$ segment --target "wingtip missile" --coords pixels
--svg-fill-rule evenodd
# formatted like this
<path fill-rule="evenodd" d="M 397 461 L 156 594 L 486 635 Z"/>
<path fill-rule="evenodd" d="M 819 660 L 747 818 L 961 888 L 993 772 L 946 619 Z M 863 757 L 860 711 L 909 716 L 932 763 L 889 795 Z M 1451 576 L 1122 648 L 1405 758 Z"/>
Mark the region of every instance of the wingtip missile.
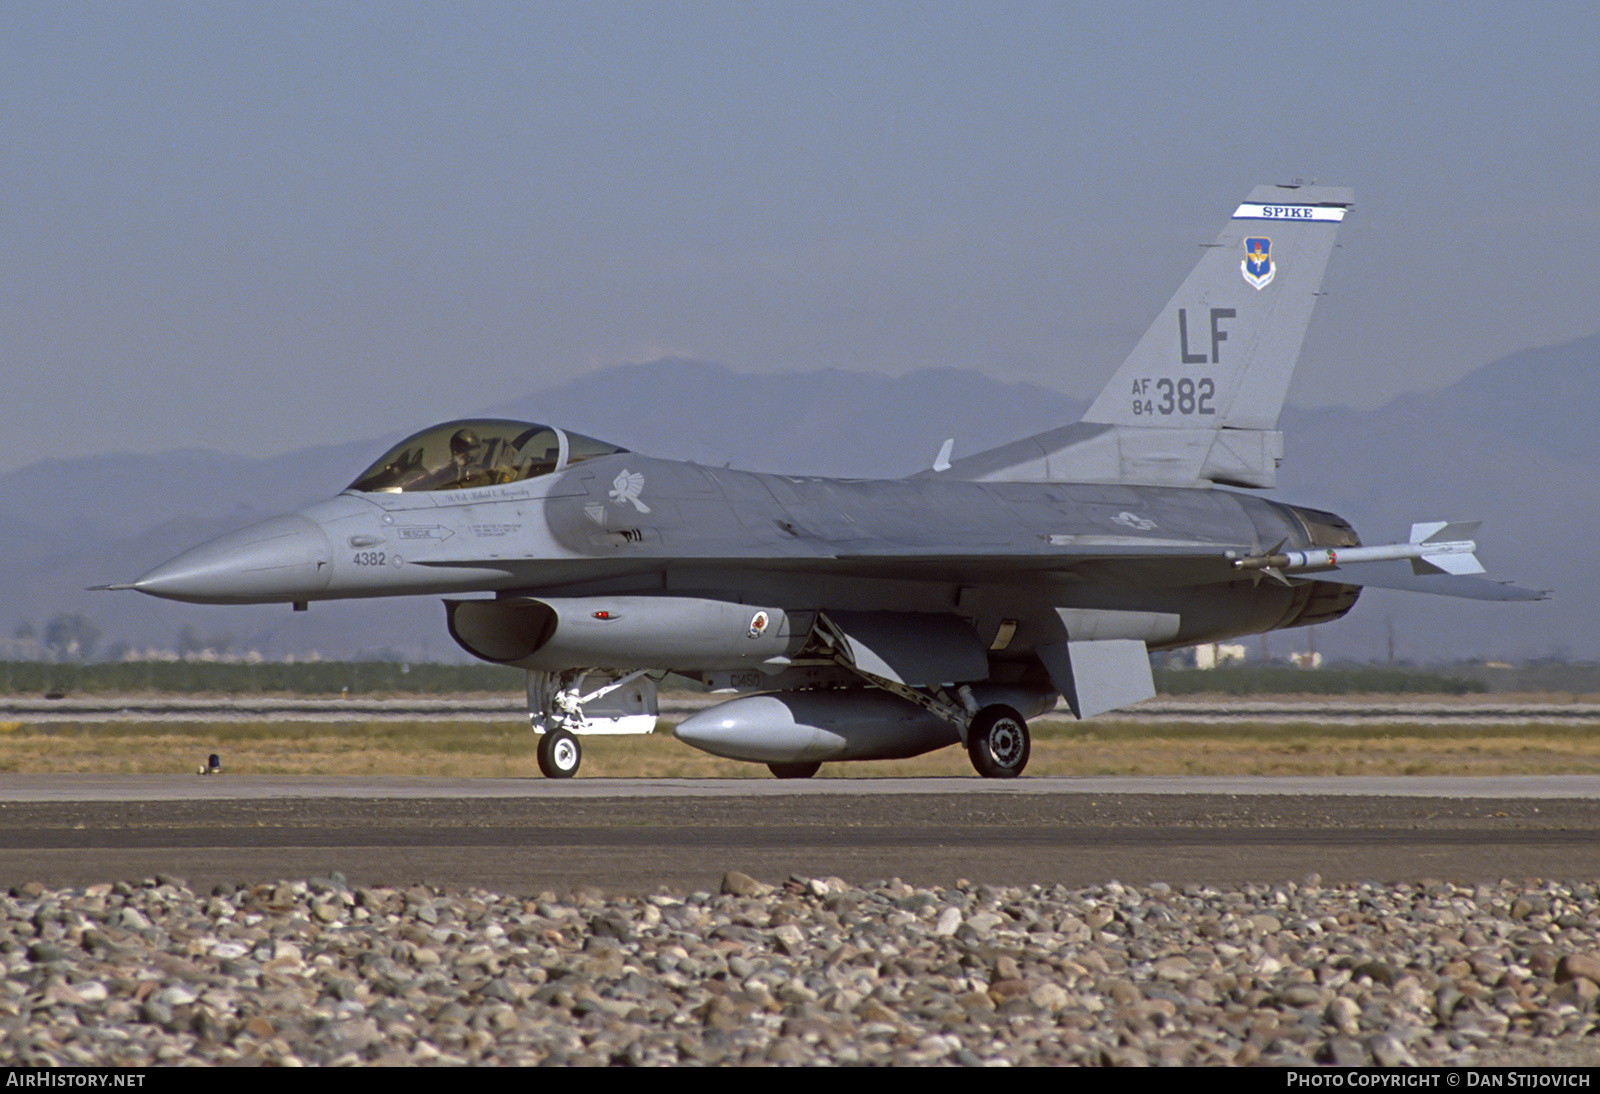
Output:
<path fill-rule="evenodd" d="M 1283 542 L 1264 552 L 1231 560 L 1235 569 L 1262 572 L 1273 577 L 1336 570 L 1342 566 L 1361 563 L 1409 560 L 1415 573 L 1464 576 L 1484 573 L 1485 569 L 1476 557 L 1476 542 L 1471 538 L 1482 522 L 1442 522 L 1414 523 L 1409 541 L 1384 545 L 1310 549 L 1301 551 L 1282 551 Z"/>

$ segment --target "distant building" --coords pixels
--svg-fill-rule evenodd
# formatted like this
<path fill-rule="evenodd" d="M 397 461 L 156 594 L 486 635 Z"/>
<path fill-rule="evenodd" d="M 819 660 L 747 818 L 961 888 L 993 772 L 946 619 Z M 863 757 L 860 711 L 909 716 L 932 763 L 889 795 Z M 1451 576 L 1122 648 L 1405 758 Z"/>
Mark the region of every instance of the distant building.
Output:
<path fill-rule="evenodd" d="M 1193 651 L 1194 665 L 1196 669 L 1212 670 L 1228 664 L 1241 663 L 1246 659 L 1246 647 L 1242 644 L 1220 643 L 1209 643 L 1194 647 Z"/>

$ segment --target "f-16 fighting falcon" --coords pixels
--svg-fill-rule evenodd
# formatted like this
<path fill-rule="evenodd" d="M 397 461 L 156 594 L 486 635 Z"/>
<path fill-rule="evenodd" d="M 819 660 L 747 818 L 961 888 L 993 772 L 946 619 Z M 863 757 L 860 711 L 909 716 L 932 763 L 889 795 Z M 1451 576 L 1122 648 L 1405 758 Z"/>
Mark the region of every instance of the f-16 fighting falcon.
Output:
<path fill-rule="evenodd" d="M 418 432 L 383 455 L 337 496 L 193 548 L 123 587 L 182 602 L 248 604 L 399 595 L 443 596 L 451 636 L 476 658 L 524 669 L 541 770 L 553 778 L 577 773 L 584 734 L 650 732 L 656 724 L 656 684 L 669 671 L 739 696 L 687 718 L 674 731 L 680 741 L 719 756 L 766 764 L 778 778 L 808 778 L 826 761 L 902 758 L 960 743 L 984 777 L 1020 776 L 1031 754 L 1028 721 L 1063 700 L 1080 719 L 1154 696 L 1150 652 L 1334 620 L 1350 611 L 1364 585 L 1496 600 L 1535 599 L 1542 595 L 1488 580 L 1474 555 L 1474 523 L 1415 523 L 1407 542 L 1363 547 L 1350 524 L 1333 514 L 1267 500 L 1250 492 L 1273 486 L 1284 445 L 1276 426 L 1337 230 L 1352 208 L 1349 189 L 1267 185 L 1250 194 L 1081 421 L 952 461 L 948 442 L 931 468 L 903 480 L 843 480 L 750 473 L 646 456 L 554 426 L 502 420 L 457 420 Z"/>

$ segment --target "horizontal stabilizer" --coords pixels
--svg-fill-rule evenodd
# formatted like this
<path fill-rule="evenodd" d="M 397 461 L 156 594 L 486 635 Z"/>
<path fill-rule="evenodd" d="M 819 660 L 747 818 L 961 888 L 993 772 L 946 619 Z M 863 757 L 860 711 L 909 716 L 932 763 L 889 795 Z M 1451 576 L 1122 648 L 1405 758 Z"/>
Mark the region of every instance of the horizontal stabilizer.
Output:
<path fill-rule="evenodd" d="M 1342 565 L 1336 571 L 1318 576 L 1308 575 L 1290 575 L 1295 579 L 1334 581 L 1339 583 L 1488 601 L 1534 601 L 1548 599 L 1549 591 L 1528 589 L 1478 576 L 1443 573 L 1420 573 L 1403 559 Z"/>

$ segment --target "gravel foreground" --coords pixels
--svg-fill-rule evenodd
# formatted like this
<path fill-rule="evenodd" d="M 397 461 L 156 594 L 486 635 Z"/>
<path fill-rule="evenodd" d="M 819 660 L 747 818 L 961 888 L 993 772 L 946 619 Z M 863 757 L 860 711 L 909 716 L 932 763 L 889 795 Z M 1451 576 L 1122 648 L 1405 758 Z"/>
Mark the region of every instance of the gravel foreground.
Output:
<path fill-rule="evenodd" d="M 730 872 L 718 894 L 520 896 L 430 888 L 350 888 L 337 878 L 263 884 L 200 896 L 170 877 L 57 891 L 29 884 L 0 899 L 0 1064 L 13 1065 L 318 1064 L 926 1064 L 1476 1065 L 1600 1062 L 1595 1000 L 1600 986 L 1600 887 L 1593 883 L 1322 885 L 1319 879 L 1231 888 L 1150 886 L 914 888 L 897 880 L 856 887 L 835 878 L 794 878 L 776 887 Z"/>

